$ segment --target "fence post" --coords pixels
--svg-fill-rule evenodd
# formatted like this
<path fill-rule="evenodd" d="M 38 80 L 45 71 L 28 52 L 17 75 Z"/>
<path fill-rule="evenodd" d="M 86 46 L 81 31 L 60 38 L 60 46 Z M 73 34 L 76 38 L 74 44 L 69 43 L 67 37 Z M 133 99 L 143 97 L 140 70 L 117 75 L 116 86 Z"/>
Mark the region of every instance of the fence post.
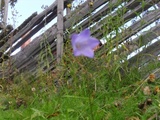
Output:
<path fill-rule="evenodd" d="M 6 0 L 5 0 L 4 13 L 3 20 L 3 24 L 4 26 L 3 27 L 5 28 L 7 24 L 7 20 L 8 12 L 8 2 L 10 1 Z"/>
<path fill-rule="evenodd" d="M 64 25 L 63 20 L 63 16 L 64 4 L 64 0 L 57 0 L 57 31 L 58 29 L 57 36 L 57 63 L 59 64 L 61 60 L 63 52 L 63 43 L 64 45 L 63 40 L 63 23 Z"/>

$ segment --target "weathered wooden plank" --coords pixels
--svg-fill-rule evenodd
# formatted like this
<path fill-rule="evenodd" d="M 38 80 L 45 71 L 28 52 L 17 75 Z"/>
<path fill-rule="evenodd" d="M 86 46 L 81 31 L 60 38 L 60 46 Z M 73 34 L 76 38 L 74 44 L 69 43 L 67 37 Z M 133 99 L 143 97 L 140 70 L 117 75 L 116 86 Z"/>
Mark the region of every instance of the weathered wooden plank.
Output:
<path fill-rule="evenodd" d="M 158 41 L 149 46 L 144 48 L 143 50 L 133 57 L 128 60 L 128 67 L 140 67 L 144 65 L 144 63 L 148 62 L 149 60 L 154 59 L 154 57 L 160 54 L 160 40 L 158 40 Z M 154 36 L 154 33 L 153 34 Z"/>
<path fill-rule="evenodd" d="M 36 12 L 34 13 L 28 18 L 18 27 L 14 30 L 13 29 L 12 27 L 13 32 L 12 30 L 12 33 L 11 30 L 6 33 L 8 34 L 5 33 L 4 35 L 0 35 L 0 39 L 6 40 L 4 42 L 2 41 L 1 40 L 0 47 L 2 47 L 8 40 L 9 39 L 13 36 L 19 31 L 31 20 L 33 20 L 31 19 L 37 15 L 37 12 Z M 5 50 L 3 50 L 3 51 L 4 51 Z M 0 56 L 1 56 L 1 55 L 0 54 Z M 1 50 L 2 50 L 2 49 L 1 49 Z"/>
<path fill-rule="evenodd" d="M 38 63 L 39 65 L 37 66 L 41 67 L 44 66 L 44 61 L 41 61 L 40 63 L 40 58 L 39 54 L 35 54 L 37 55 L 34 55 L 34 57 L 29 59 L 26 61 L 25 60 L 21 62 L 25 62 L 24 61 L 26 62 L 22 64 L 22 63 L 17 64 L 20 66 L 17 66 L 18 70 L 22 71 L 26 68 L 25 67 L 29 66 L 33 66 L 30 64 L 35 63 L 35 67 Z M 54 54 L 54 51 L 56 51 L 56 42 L 53 42 L 51 45 L 52 50 L 51 48 L 51 50 L 53 54 L 53 59 L 52 57 L 50 63 L 52 67 L 52 63 L 54 65 L 52 61 L 55 61 L 56 59 L 56 54 Z M 48 57 L 51 57 L 49 54 Z"/>
<path fill-rule="evenodd" d="M 64 23 L 63 20 L 64 22 L 63 17 L 64 19 L 63 15 L 64 3 L 63 2 L 65 1 L 61 0 L 56 1 L 58 2 L 57 5 L 58 3 L 57 8 L 57 42 L 56 40 L 57 44 L 56 48 L 57 54 L 57 63 L 59 64 L 61 60 L 63 53 L 63 46 L 64 42 L 63 37 L 64 30 L 63 29 L 64 25 L 62 24 Z"/>
<path fill-rule="evenodd" d="M 109 13 L 110 13 L 111 10 L 113 10 L 118 6 L 124 2 L 124 0 L 116 1 L 118 0 L 111 0 L 113 1 L 109 1 L 109 3 L 102 8 L 97 12 L 95 14 L 91 15 L 89 19 L 84 20 L 79 26 L 83 26 L 83 28 L 87 28 L 90 24 L 91 20 L 92 22 L 93 23 L 98 22 L 101 18 Z M 126 8 L 129 9 L 133 8 L 134 5 L 134 8 L 140 4 L 140 2 L 135 0 L 132 0 L 128 3 L 127 4 Z"/>
<path fill-rule="evenodd" d="M 122 36 L 117 36 L 119 37 L 117 41 L 117 38 L 116 37 L 112 39 L 113 45 L 113 47 L 116 47 L 117 43 L 117 42 L 115 43 L 113 42 L 118 41 L 118 45 L 119 44 L 120 44 L 130 37 L 135 34 L 139 31 L 144 28 L 148 25 L 155 21 L 156 20 L 160 18 L 160 12 L 159 12 L 160 10 L 159 9 L 153 12 L 154 13 L 149 14 L 140 20 L 136 22 L 132 25 L 123 33 L 122 32 Z M 94 35 L 94 32 L 97 32 L 95 31 L 99 29 L 96 29 L 96 26 L 94 26 L 93 29 L 93 35 L 97 37 L 98 39 L 100 35 L 101 37 L 102 35 L 102 33 L 101 32 L 97 33 Z M 132 12 L 130 14 L 128 13 L 124 15 L 124 16 L 128 16 L 126 15 L 129 14 L 129 16 L 133 16 L 131 15 L 136 13 Z M 138 6 L 139 10 L 140 8 L 140 6 Z M 135 8 L 136 10 L 137 8 L 137 7 Z M 101 25 L 100 25 L 101 27 L 103 26 Z M 94 30 L 95 27 L 96 30 Z M 105 51 L 108 52 L 108 50 Z M 103 45 L 102 48 L 103 50 Z M 114 16 L 113 14 L 112 16 Z"/>
<path fill-rule="evenodd" d="M 55 18 L 55 14 L 53 13 L 52 13 L 48 16 L 37 25 L 36 27 L 32 28 L 32 30 L 20 41 L 14 46 L 12 47 L 12 51 L 10 52 L 13 52 L 23 44 L 29 39 L 30 39 L 30 37 L 34 35 L 36 33 L 48 23 L 54 18 Z"/>
<path fill-rule="evenodd" d="M 160 37 L 160 24 L 152 28 L 148 31 L 144 32 L 138 37 L 130 41 L 127 41 L 127 43 L 123 45 L 127 48 L 128 48 L 130 47 L 126 45 L 131 45 L 131 47 L 132 47 L 130 51 L 129 49 L 126 53 L 126 49 L 124 47 L 120 47 L 118 50 L 118 53 L 128 55 L 135 50 L 136 50 L 136 46 L 135 48 L 133 47 L 132 46 L 133 45 L 137 45 L 138 49 L 139 48 L 145 45 L 146 45 L 154 39 L 158 37 L 159 35 Z"/>
<path fill-rule="evenodd" d="M 9 0 L 4 0 L 5 5 L 4 8 L 3 23 L 5 29 L 6 25 L 7 27 L 7 22 L 8 14 L 8 10 Z"/>
<path fill-rule="evenodd" d="M 132 10 L 131 12 L 126 12 L 128 13 L 124 14 L 122 19 L 120 20 L 125 21 L 126 21 L 126 22 L 133 18 L 137 16 L 137 14 L 142 12 L 142 11 L 146 10 L 150 7 L 154 5 L 152 3 L 153 1 L 151 0 L 146 0 L 146 3 L 144 7 L 142 9 L 142 5 L 139 5 Z M 106 22 L 109 17 L 105 17 L 107 18 L 103 20 L 98 23 L 93 27 L 91 28 L 93 31 L 92 35 L 93 34 L 96 38 L 102 38 L 104 36 L 102 32 L 97 32 L 99 31 L 103 28 L 104 24 L 106 26 L 111 26 Z M 109 16 L 112 16 L 114 22 L 114 19 L 117 15 L 117 13 L 113 13 L 113 14 Z M 131 2 L 127 3 L 124 7 L 129 8 L 130 4 L 130 3 Z M 156 0 L 154 1 L 158 3 L 159 1 L 160 0 Z M 108 28 L 108 31 L 110 31 L 110 29 L 113 30 L 111 29 L 113 28 Z"/>
<path fill-rule="evenodd" d="M 160 18 L 160 9 L 153 11 L 152 13 L 148 14 L 143 18 L 138 21 L 137 21 L 128 28 L 122 32 L 120 36 L 119 35 L 117 39 L 117 36 L 113 38 L 113 41 L 116 41 L 117 40 L 119 44 L 120 44 L 136 33 L 144 28 L 148 25 L 155 21 L 155 20 Z M 134 44 L 138 47 L 140 47 L 146 44 L 159 35 L 160 35 L 159 30 L 160 25 L 153 27 L 149 32 L 147 30 L 147 32 L 142 34 L 141 39 L 138 36 L 136 39 L 129 41 L 127 41 L 126 45 L 125 43 L 127 49 L 127 44 L 129 45 Z M 119 53 L 123 53 L 127 50 L 123 47 L 122 47 L 120 48 L 119 48 L 117 52 Z M 152 33 L 153 31 L 155 34 L 154 36 Z M 115 44 L 112 46 L 116 47 L 116 44 Z M 132 52 L 134 50 L 136 49 L 132 49 Z M 131 51 L 128 51 L 128 53 L 131 52 Z M 152 34 L 151 36 L 149 35 Z"/>
<path fill-rule="evenodd" d="M 68 15 L 70 16 L 67 16 L 63 19 L 67 20 L 65 23 L 65 29 L 67 29 L 73 26 L 85 18 L 92 12 L 99 7 L 109 1 L 107 0 L 95 0 L 93 6 L 91 6 L 89 5 L 89 1 L 87 1 L 81 5 L 80 6 L 79 8 L 75 10 L 70 14 Z"/>
<path fill-rule="evenodd" d="M 5 49 L 9 47 L 11 45 L 9 43 L 14 43 L 26 33 L 31 30 L 34 26 L 38 25 L 42 20 L 43 22 L 43 20 L 46 16 L 47 15 L 50 13 L 53 13 L 51 12 L 55 13 L 55 17 L 56 17 L 57 3 L 55 2 L 46 9 L 38 15 L 33 18 L 26 26 L 22 29 L 14 36 L 8 40 L 8 44 L 7 43 L 4 47 L 0 48 L 1 49 L 5 50 Z M 31 32 L 32 34 L 32 31 Z"/>
<path fill-rule="evenodd" d="M 16 61 L 16 67 L 20 73 L 21 72 L 25 70 L 26 71 L 30 70 L 28 71 L 32 71 L 33 74 L 36 74 L 37 70 L 36 72 L 36 68 L 41 68 L 39 67 L 43 68 L 44 64 L 44 61 L 41 61 L 40 63 L 40 58 L 39 54 L 38 53 L 39 53 L 42 51 L 36 51 L 39 52 L 37 53 L 33 53 L 32 55 L 34 56 L 27 56 L 30 54 L 26 54 L 23 49 L 22 52 L 19 53 L 21 53 Z M 50 45 L 52 49 L 52 53 L 54 53 L 55 50 L 56 52 L 56 42 L 50 43 L 52 45 Z M 56 54 L 53 54 L 53 58 L 50 58 L 51 60 L 49 61 L 55 61 L 56 59 Z M 24 60 L 22 61 L 17 62 L 17 60 L 19 60 L 19 59 L 23 60 L 22 59 Z M 21 56 L 22 54 L 23 58 L 21 59 L 20 55 Z M 51 67 L 53 63 L 50 63 Z M 12 59 L 12 61 L 14 60 L 16 59 Z M 50 57 L 50 55 L 48 56 Z"/>
<path fill-rule="evenodd" d="M 8 39 L 4 37 L 7 35 L 13 30 L 13 27 L 11 25 L 7 25 L 5 29 L 3 29 L 3 30 L 0 34 L 0 47 L 4 45 L 4 43 L 6 43 Z"/>
<path fill-rule="evenodd" d="M 142 18 L 138 21 L 133 24 L 124 31 L 123 30 L 122 36 L 118 36 L 120 37 L 119 41 L 120 39 L 120 43 L 127 39 L 141 30 L 147 26 L 152 23 L 156 20 L 160 18 L 160 9 L 156 10 L 148 14 L 144 17 Z M 114 37 L 113 39 L 115 39 Z"/>
<path fill-rule="evenodd" d="M 22 65 L 25 64 L 31 60 L 35 60 L 33 58 L 36 56 L 38 56 L 40 52 L 43 48 L 44 45 L 43 44 L 41 49 L 40 44 L 44 41 L 53 41 L 55 38 L 51 35 L 53 35 L 52 33 L 55 29 L 56 31 L 56 27 L 55 25 L 52 27 L 53 28 L 48 30 L 40 36 L 34 39 L 29 45 L 24 48 L 26 49 L 24 49 L 11 58 L 12 60 L 13 67 L 14 65 L 17 69 L 18 68 Z M 47 38 L 44 38 L 44 36 L 47 36 Z M 36 61 L 38 61 L 37 58 Z"/>
<path fill-rule="evenodd" d="M 18 32 L 24 27 L 36 16 L 37 16 L 37 12 L 35 12 L 30 16 L 19 26 L 12 32 L 12 35 L 14 35 Z"/>

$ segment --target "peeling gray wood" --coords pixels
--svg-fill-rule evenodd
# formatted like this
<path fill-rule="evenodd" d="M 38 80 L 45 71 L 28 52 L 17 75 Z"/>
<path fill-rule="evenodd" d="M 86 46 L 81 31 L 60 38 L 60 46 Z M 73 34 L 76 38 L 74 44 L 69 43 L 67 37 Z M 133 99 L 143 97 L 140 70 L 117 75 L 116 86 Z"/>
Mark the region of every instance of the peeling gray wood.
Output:
<path fill-rule="evenodd" d="M 137 66 L 135 67 L 139 67 L 143 65 L 145 65 L 143 64 L 147 62 L 152 59 L 153 59 L 158 55 L 160 54 L 160 40 L 158 40 L 158 41 L 151 45 L 147 47 L 146 47 L 140 52 L 135 56 L 128 60 L 129 64 L 128 63 L 128 67 L 132 67 L 130 66 L 134 67 Z"/>
<path fill-rule="evenodd" d="M 63 19 L 63 14 L 64 4 L 64 0 L 58 0 L 57 3 L 58 1 L 57 5 L 58 3 L 57 8 L 57 42 L 56 40 L 57 43 L 57 47 L 56 45 L 57 49 L 56 48 L 57 52 L 57 63 L 59 64 L 62 58 L 63 52 L 63 43 L 64 45 L 63 36 L 63 31 L 64 33 L 63 28 L 64 25 L 62 24 L 64 24 Z"/>
<path fill-rule="evenodd" d="M 110 17 L 108 17 L 103 20 L 99 22 L 94 26 L 91 28 L 93 31 L 92 35 L 93 34 L 96 38 L 101 38 L 103 36 L 102 32 L 97 32 L 103 29 L 103 26 L 111 26 L 107 23 L 107 19 Z M 142 6 L 140 5 L 136 6 L 135 5 L 133 10 L 132 8 L 132 11 L 127 13 L 122 16 L 124 16 L 123 19 L 120 20 L 126 21 L 130 20 L 132 18 L 136 17 L 138 13 L 142 12 Z M 150 0 L 146 0 L 146 5 L 143 9 L 143 10 L 147 10 L 148 8 L 152 6 L 152 2 L 154 1 Z M 131 7 L 132 3 L 134 6 L 133 1 L 131 1 L 124 6 L 127 8 Z M 114 19 L 117 15 L 117 13 L 113 13 L 113 14 L 109 16 L 112 17 L 113 20 L 111 21 L 114 21 Z M 156 3 L 160 2 L 158 1 L 160 0 L 155 0 Z M 111 28 L 108 28 L 108 30 L 109 32 Z"/>
<path fill-rule="evenodd" d="M 9 47 L 11 45 L 9 43 L 14 43 L 20 38 L 24 35 L 25 35 L 25 33 L 29 32 L 32 28 L 40 23 L 41 23 L 41 20 L 42 22 L 45 17 L 47 13 L 48 14 L 52 12 L 55 13 L 55 18 L 56 16 L 57 5 L 55 1 L 52 5 L 51 5 L 46 9 L 38 15 L 33 18 L 24 28 L 19 31 L 16 35 L 9 39 L 7 43 L 4 47 L 0 48 L 0 49 L 4 49 L 3 50 Z M 31 32 L 30 35 L 32 32 L 31 30 Z"/>
<path fill-rule="evenodd" d="M 3 23 L 4 27 L 3 27 L 4 29 L 7 25 L 7 21 L 8 13 L 8 7 L 9 1 L 8 0 L 4 0 L 5 2 L 4 10 Z"/>
<path fill-rule="evenodd" d="M 125 30 L 123 34 L 122 32 L 122 36 L 119 36 L 118 43 L 119 44 L 120 44 L 130 37 L 131 36 L 135 34 L 139 31 L 144 28 L 148 25 L 152 23 L 154 21 L 160 18 L 160 12 L 159 12 L 160 10 L 159 9 L 153 12 L 154 13 L 149 14 L 143 18 L 139 21 L 138 21 L 134 24 L 129 27 L 126 31 Z M 98 25 L 93 26 L 92 30 L 93 34 L 92 32 L 93 36 L 95 36 L 97 38 L 101 38 L 103 36 L 102 32 L 96 32 L 99 31 L 102 29 L 103 25 L 108 26 L 110 25 L 106 22 L 104 21 L 108 21 L 106 20 L 102 20 L 105 22 L 102 22 L 98 23 Z M 133 9 L 134 12 L 130 12 L 123 15 L 125 16 L 124 19 L 127 20 L 127 21 L 136 16 L 135 12 L 138 11 L 137 12 L 141 9 L 141 5 L 137 6 L 135 6 L 135 9 Z M 115 48 L 117 43 L 116 42 L 117 38 L 113 38 L 112 42 L 113 41 L 114 42 L 115 40 L 115 46 L 114 44 Z M 116 13 L 113 13 L 112 15 L 113 17 L 116 16 Z M 130 1 L 127 5 L 126 3 L 126 6 L 130 5 Z M 132 16 L 133 17 L 128 17 L 128 16 Z M 112 32 L 110 31 L 108 30 L 108 32 Z M 151 0 L 148 1 L 151 2 Z M 151 4 L 152 3 L 148 4 L 151 5 Z M 108 52 L 108 50 L 105 51 Z M 142 23 L 143 21 L 143 25 Z"/>
<path fill-rule="evenodd" d="M 0 34 L 0 39 L 1 37 L 0 42 L 0 47 L 2 47 L 6 42 L 8 40 L 5 36 L 10 33 L 13 29 L 14 28 L 10 25 L 7 25 L 5 29 L 3 29 L 3 30 Z"/>
<path fill-rule="evenodd" d="M 37 12 L 34 13 L 23 22 L 20 26 L 13 30 L 13 26 L 12 28 L 12 32 L 11 30 L 7 31 L 7 33 L 3 34 L 3 32 L 1 32 L 0 36 L 1 44 L 0 42 L 0 47 L 1 47 L 7 42 L 10 37 L 15 35 L 17 33 L 24 27 L 25 27 L 28 22 L 32 20 L 32 18 L 34 18 L 37 14 Z M 10 26 L 9 24 L 6 29 Z M 2 40 L 5 40 L 3 43 Z M 30 35 L 30 37 L 31 37 L 31 36 Z M 2 49 L 1 48 L 1 50 L 2 50 Z M 0 54 L 0 56 L 1 56 L 1 55 Z"/>
<path fill-rule="evenodd" d="M 74 11 L 68 16 L 67 15 L 64 19 L 66 20 L 65 25 L 65 29 L 67 29 L 84 19 L 86 17 L 93 11 L 100 6 L 107 2 L 109 0 L 95 0 L 93 5 L 91 8 L 89 5 L 89 1 L 87 1 L 80 6 L 79 8 Z"/>
<path fill-rule="evenodd" d="M 101 19 L 101 17 L 105 16 L 106 15 L 110 12 L 111 9 L 114 10 L 117 6 L 123 2 L 125 2 L 123 0 L 119 0 L 117 4 L 117 0 L 111 0 L 113 1 L 109 1 L 107 5 L 104 6 L 104 7 L 94 14 L 90 16 L 90 18 L 92 21 L 92 23 L 97 22 Z M 132 0 L 127 4 L 126 8 L 132 8 L 134 6 L 135 8 L 138 4 L 139 5 L 140 2 L 133 0 Z M 90 20 L 88 19 L 84 21 L 78 26 L 83 26 L 83 28 L 87 28 L 90 23 Z M 110 8 L 111 5 L 113 7 Z M 93 4 L 95 4 L 94 1 Z"/>
<path fill-rule="evenodd" d="M 144 32 L 138 37 L 132 40 L 127 42 L 128 45 L 133 45 L 134 44 L 138 46 L 135 48 L 134 48 L 131 50 L 127 51 L 127 54 L 124 55 L 129 55 L 129 54 L 137 49 L 137 47 L 139 48 L 145 45 L 146 45 L 154 39 L 158 37 L 159 35 L 160 37 L 160 24 L 152 28 L 148 31 Z M 121 47 L 118 49 L 118 53 L 119 53 L 121 54 L 126 53 L 126 49 L 123 47 Z M 128 48 L 127 45 L 124 47 Z"/>

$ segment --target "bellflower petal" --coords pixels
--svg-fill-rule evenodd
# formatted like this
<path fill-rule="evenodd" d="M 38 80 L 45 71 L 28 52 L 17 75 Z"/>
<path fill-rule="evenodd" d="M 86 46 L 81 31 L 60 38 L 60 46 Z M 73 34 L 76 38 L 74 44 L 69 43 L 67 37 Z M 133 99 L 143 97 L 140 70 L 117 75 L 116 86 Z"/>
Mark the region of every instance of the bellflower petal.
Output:
<path fill-rule="evenodd" d="M 76 33 L 72 34 L 71 39 L 72 39 L 71 42 L 72 46 L 75 51 L 76 47 L 76 45 L 75 47 L 78 36 L 78 34 L 74 34 Z"/>
<path fill-rule="evenodd" d="M 91 58 L 95 57 L 94 56 L 94 51 L 93 50 L 89 48 L 84 48 L 86 49 L 82 49 L 81 51 L 76 50 L 75 52 L 74 50 L 74 56 L 85 56 Z"/>
<path fill-rule="evenodd" d="M 82 51 L 83 55 L 87 57 L 92 58 L 94 57 L 94 51 L 91 49 L 87 48 L 83 50 Z"/>
<path fill-rule="evenodd" d="M 74 42 L 78 36 L 78 34 L 73 33 L 71 37 L 71 38 Z"/>
<path fill-rule="evenodd" d="M 82 55 L 82 52 L 77 50 L 76 50 L 73 52 L 74 56 L 78 56 Z"/>
<path fill-rule="evenodd" d="M 90 44 L 89 46 L 93 49 L 98 45 L 100 44 L 99 40 L 98 40 L 95 38 L 91 37 L 89 38 Z"/>
<path fill-rule="evenodd" d="M 90 30 L 88 29 L 86 29 L 79 33 L 80 36 L 85 37 L 90 37 Z"/>

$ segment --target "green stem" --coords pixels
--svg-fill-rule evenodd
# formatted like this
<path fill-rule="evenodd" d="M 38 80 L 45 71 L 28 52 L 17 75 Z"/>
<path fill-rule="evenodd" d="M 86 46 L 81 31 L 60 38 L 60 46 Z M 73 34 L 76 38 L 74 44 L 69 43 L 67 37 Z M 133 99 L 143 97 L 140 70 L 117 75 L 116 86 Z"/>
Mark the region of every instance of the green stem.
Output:
<path fill-rule="evenodd" d="M 91 117 L 91 120 L 94 120 L 93 110 L 92 105 L 91 96 L 89 92 L 89 99 L 90 111 L 91 115 L 90 113 Z"/>

